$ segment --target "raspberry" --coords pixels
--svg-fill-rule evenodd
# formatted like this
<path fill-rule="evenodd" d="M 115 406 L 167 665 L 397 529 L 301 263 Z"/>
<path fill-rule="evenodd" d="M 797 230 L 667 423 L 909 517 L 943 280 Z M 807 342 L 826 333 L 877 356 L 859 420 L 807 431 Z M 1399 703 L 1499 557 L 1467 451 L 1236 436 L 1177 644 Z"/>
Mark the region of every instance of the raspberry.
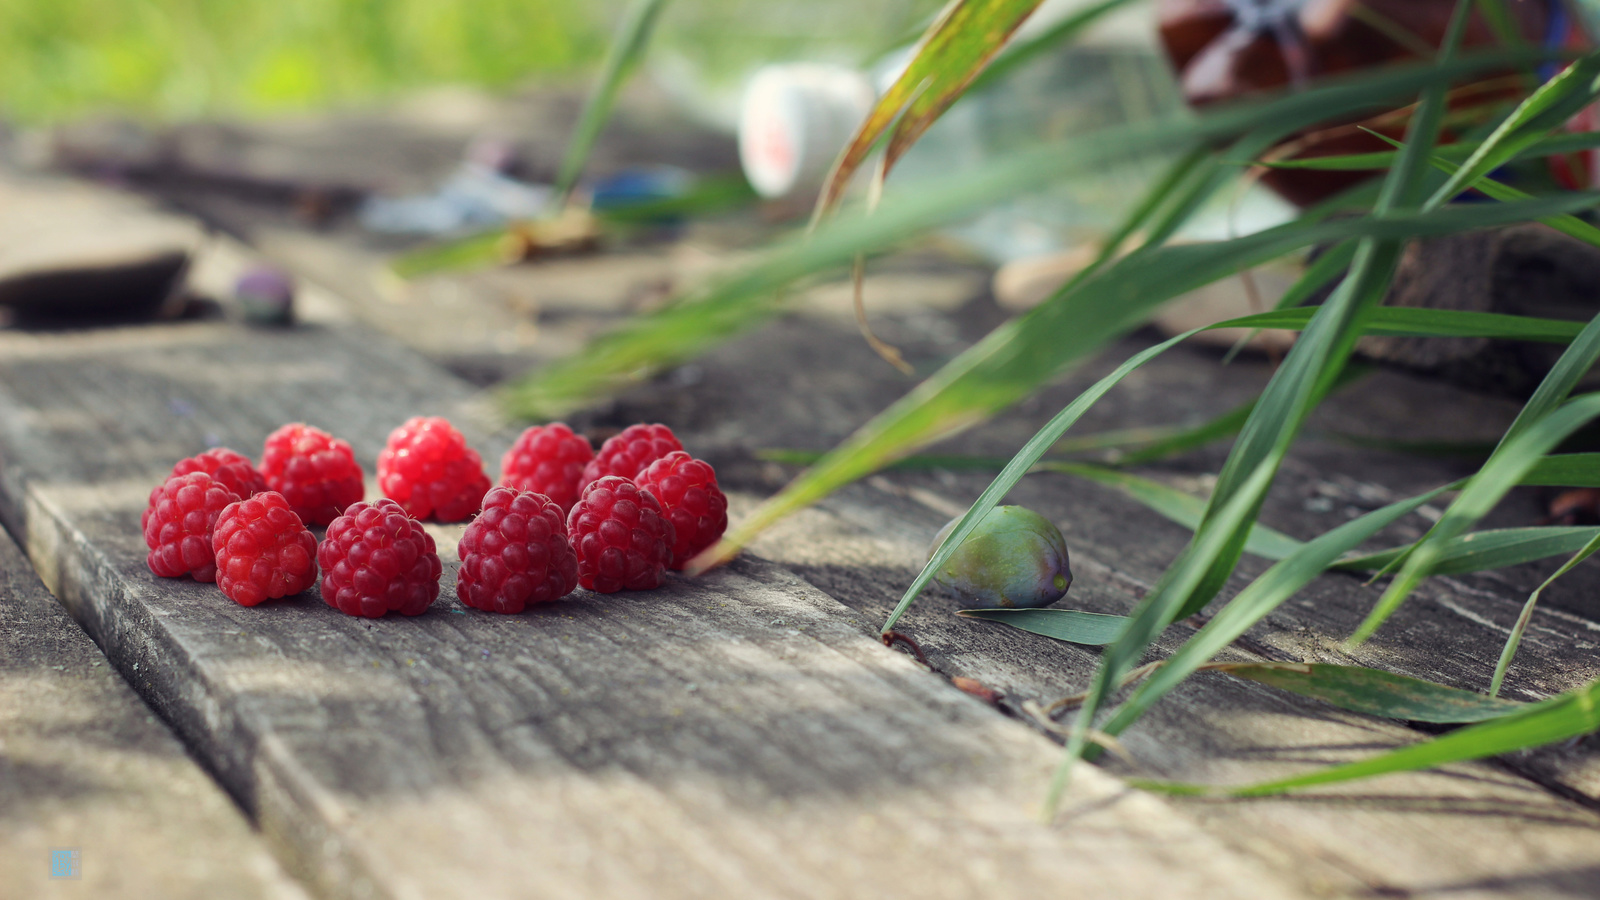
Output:
<path fill-rule="evenodd" d="M 212 545 L 212 536 L 219 514 L 229 505 L 241 499 L 237 494 L 204 471 L 171 476 L 161 485 L 152 490 L 147 508 L 142 515 L 141 524 L 149 552 L 146 562 L 153 573 L 162 577 L 179 577 L 189 573 L 199 582 L 215 582 L 217 574 L 217 565 Z"/>
<path fill-rule="evenodd" d="M 486 495 L 482 512 L 467 528 L 457 548 L 462 562 L 458 575 L 457 594 L 463 603 L 480 609 L 513 614 L 522 612 L 527 606 L 551 602 L 571 592 L 578 582 L 578 561 L 566 534 L 563 511 L 558 503 L 541 494 L 497 486 Z"/>
<path fill-rule="evenodd" d="M 638 424 L 629 427 L 604 442 L 598 454 L 585 468 L 579 488 L 580 493 L 591 483 L 604 476 L 619 476 L 630 479 L 634 478 L 650 463 L 674 451 L 683 450 L 682 446 L 667 426 L 659 424 Z"/>
<path fill-rule="evenodd" d="M 570 512 L 567 523 L 568 536 L 577 554 L 579 583 L 587 589 L 601 593 L 612 593 L 623 589 L 644 590 L 660 587 L 676 536 L 671 521 L 664 517 L 657 499 L 626 478 L 606 475 L 586 487 L 580 500 Z"/>
<path fill-rule="evenodd" d="M 294 422 L 280 428 L 267 438 L 260 468 L 269 489 L 281 493 L 304 524 L 328 525 L 349 505 L 362 499 L 364 492 L 364 477 L 348 443 L 316 428 Z"/>
<path fill-rule="evenodd" d="M 477 511 L 490 485 L 477 452 L 466 445 L 465 437 L 444 418 L 413 417 L 392 432 L 378 459 L 379 483 L 385 495 L 399 503 L 408 514 L 420 520 L 433 516 L 443 523 L 464 520 Z"/>
<path fill-rule="evenodd" d="M 392 610 L 413 616 L 423 613 L 438 596 L 442 567 L 432 536 L 394 500 L 381 499 L 368 503 L 356 503 L 330 525 L 316 556 L 324 572 L 321 588 L 323 600 L 346 614 L 377 618 Z"/>
<path fill-rule="evenodd" d="M 311 587 L 317 578 L 316 539 L 293 511 L 287 499 L 277 491 L 268 491 L 228 505 L 218 517 L 211 545 L 216 553 L 217 581 L 224 594 L 244 606 L 254 606 L 266 600 L 297 594 Z"/>
<path fill-rule="evenodd" d="M 564 517 L 577 501 L 585 466 L 595 456 L 592 446 L 586 438 L 576 434 L 564 423 L 554 423 L 545 427 L 534 426 L 525 430 L 502 458 L 501 484 L 516 490 L 531 491 L 545 495 L 560 506 Z"/>
<path fill-rule="evenodd" d="M 249 459 L 228 448 L 216 448 L 179 461 L 172 470 L 172 475 L 184 475 L 193 472 L 204 472 L 242 499 L 268 489 L 264 478 Z"/>
<path fill-rule="evenodd" d="M 676 540 L 672 547 L 671 569 L 682 569 L 693 556 L 708 547 L 722 535 L 728 525 L 726 497 L 718 486 L 713 468 L 708 463 L 694 458 L 684 451 L 675 451 L 650 464 L 634 481 L 656 498 L 674 527 Z"/>

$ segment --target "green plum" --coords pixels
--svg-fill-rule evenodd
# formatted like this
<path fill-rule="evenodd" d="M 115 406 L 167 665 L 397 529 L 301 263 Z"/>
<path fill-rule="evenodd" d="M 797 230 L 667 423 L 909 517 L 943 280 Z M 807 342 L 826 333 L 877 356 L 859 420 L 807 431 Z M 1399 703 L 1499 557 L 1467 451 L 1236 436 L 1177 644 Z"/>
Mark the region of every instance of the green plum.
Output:
<path fill-rule="evenodd" d="M 1035 608 L 1047 606 L 1065 595 L 1072 581 L 1068 550 L 1061 532 L 1048 520 L 1023 506 L 998 506 L 990 511 L 935 575 L 935 580 L 967 600 L 1005 608 Z M 943 526 L 929 550 L 929 556 L 954 529 L 959 518 Z"/>

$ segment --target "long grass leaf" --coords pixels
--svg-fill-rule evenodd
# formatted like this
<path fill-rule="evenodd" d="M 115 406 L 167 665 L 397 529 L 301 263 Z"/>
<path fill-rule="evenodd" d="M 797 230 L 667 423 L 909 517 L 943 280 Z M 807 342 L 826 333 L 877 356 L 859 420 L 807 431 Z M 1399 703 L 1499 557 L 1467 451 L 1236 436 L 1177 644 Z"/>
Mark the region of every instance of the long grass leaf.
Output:
<path fill-rule="evenodd" d="M 1309 542 L 1259 576 L 1222 609 L 1124 702 L 1101 728 L 1109 734 L 1119 734 L 1140 717 L 1155 702 L 1314 579 L 1346 553 L 1452 487 L 1447 486 L 1388 505 L 1343 524 Z"/>
<path fill-rule="evenodd" d="M 1488 174 L 1513 159 L 1553 131 L 1561 127 L 1600 94 L 1600 52 L 1583 57 L 1535 90 L 1475 151 L 1454 175 L 1430 197 L 1427 206 L 1431 208 L 1447 202 Z"/>
<path fill-rule="evenodd" d="M 1126 617 L 1060 609 L 979 609 L 957 611 L 959 616 L 998 622 L 1029 632 L 1071 643 L 1087 646 L 1103 646 L 1114 642 L 1123 634 L 1128 621 Z"/>
<path fill-rule="evenodd" d="M 895 161 L 967 87 L 1002 48 L 1014 32 L 1042 0 L 951 0 L 933 23 L 913 51 L 912 59 L 893 84 L 882 94 L 837 159 L 822 188 L 813 221 L 818 221 L 837 205 L 852 177 L 886 133 L 891 135 L 882 172 L 887 173 Z"/>
<path fill-rule="evenodd" d="M 798 279 L 847 265 L 860 253 L 876 253 L 913 236 L 956 220 L 979 208 L 1031 191 L 1059 178 L 1116 163 L 1130 144 L 1158 150 L 1189 147 L 1201 142 L 1230 138 L 1271 121 L 1283 128 L 1305 127 L 1323 116 L 1347 115 L 1380 106 L 1411 90 L 1512 61 L 1513 55 L 1491 54 L 1468 61 L 1426 69 L 1406 68 L 1347 79 L 1302 94 L 1219 109 L 1199 118 L 1185 116 L 1112 128 L 1054 146 L 1020 151 L 946 180 L 937 188 L 890 196 L 872 217 L 856 215 L 819 229 L 808 242 L 798 237 L 763 254 L 756 262 L 705 289 L 685 296 L 598 338 L 578 355 L 543 368 L 505 390 L 500 397 L 511 414 L 531 418 L 555 417 L 659 369 L 691 358 L 727 338 L 766 320 L 778 311 L 769 295 Z M 1321 223 L 1304 240 L 1331 241 L 1361 233 L 1362 229 L 1405 228 L 1403 221 L 1351 228 L 1342 223 Z M 1283 242 L 1245 255 L 1240 265 L 1251 265 L 1302 245 L 1279 232 L 1270 239 Z M 1433 223 L 1441 232 L 1499 224 L 1518 213 L 1496 212 L 1489 222 L 1446 218 Z M 1529 214 L 1546 215 L 1569 210 L 1558 203 L 1558 208 L 1520 207 Z M 1415 222 L 1412 230 L 1431 230 L 1428 222 Z"/>
<path fill-rule="evenodd" d="M 1203 516 L 1206 504 L 1205 500 L 1150 479 L 1107 468 L 1069 462 L 1042 462 L 1035 470 L 1060 472 L 1084 478 L 1119 490 L 1148 508 L 1173 522 L 1192 530 L 1198 526 Z M 1266 559 L 1279 560 L 1302 547 L 1302 542 L 1257 522 L 1251 529 L 1245 545 L 1246 552 Z"/>
<path fill-rule="evenodd" d="M 1079 715 L 1066 753 L 1051 786 L 1046 808 L 1053 810 L 1076 759 L 1080 758 L 1100 708 L 1134 659 L 1144 653 L 1161 629 L 1177 618 L 1199 611 L 1220 590 L 1241 556 L 1250 528 L 1287 451 L 1313 408 L 1332 387 L 1353 350 L 1362 320 L 1383 298 L 1399 259 L 1399 242 L 1364 239 L 1357 250 L 1348 275 L 1321 306 L 1268 385 L 1219 474 L 1206 515 L 1187 548 L 1136 611 L 1126 634 L 1108 649 Z M 1373 213 L 1380 219 L 1415 206 L 1427 155 L 1435 142 L 1445 106 L 1445 86 L 1426 87 L 1408 131 L 1408 144 L 1382 184 Z M 1446 64 L 1454 54 L 1464 33 L 1470 7 L 1465 0 L 1457 1 L 1440 54 Z"/>
<path fill-rule="evenodd" d="M 1213 664 L 1207 669 L 1269 685 L 1300 695 L 1318 699 L 1345 710 L 1382 717 L 1429 723 L 1461 723 L 1485 721 L 1517 712 L 1526 705 L 1367 667 L 1337 665 L 1272 662 Z"/>
<path fill-rule="evenodd" d="M 1600 529 L 1587 529 L 1595 535 L 1564 564 L 1544 581 L 1531 593 L 1511 631 L 1501 653 L 1491 680 L 1489 696 L 1497 696 L 1501 688 L 1507 671 L 1519 647 L 1520 643 L 1543 591 L 1559 578 L 1600 549 Z"/>
<path fill-rule="evenodd" d="M 1489 530 L 1460 535 L 1444 542 L 1432 569 L 1433 574 L 1447 575 L 1499 569 L 1576 551 L 1600 534 L 1600 528 L 1580 526 L 1547 526 Z M 1410 548 L 1407 546 L 1339 560 L 1330 568 L 1346 571 L 1376 571 L 1386 568 Z"/>
<path fill-rule="evenodd" d="M 599 78 L 582 111 L 559 167 L 555 185 L 558 195 L 564 200 L 572 191 L 612 110 L 619 90 L 637 66 L 647 48 L 657 20 L 668 0 L 637 0 L 629 8 L 607 51 Z"/>
<path fill-rule="evenodd" d="M 1523 476 L 1520 484 L 1534 486 L 1577 487 L 1600 487 L 1600 453 L 1569 453 L 1549 455 L 1543 458 Z"/>
<path fill-rule="evenodd" d="M 1498 449 L 1466 486 L 1425 538 L 1416 545 L 1398 574 L 1372 611 L 1351 636 L 1350 642 L 1357 645 L 1369 638 L 1401 605 L 1418 583 L 1431 573 L 1448 540 L 1459 535 L 1484 515 L 1547 453 L 1564 438 L 1600 414 L 1600 394 L 1590 394 L 1573 400 L 1529 425 Z"/>
<path fill-rule="evenodd" d="M 1236 788 L 1218 788 L 1199 785 L 1140 780 L 1130 782 L 1148 790 L 1187 795 L 1222 794 L 1234 796 L 1266 796 L 1316 786 L 1393 773 L 1424 769 L 1536 747 L 1587 734 L 1600 728 L 1600 681 L 1544 701 L 1525 706 L 1522 710 L 1436 738 L 1356 762 L 1326 768 L 1308 774 Z"/>

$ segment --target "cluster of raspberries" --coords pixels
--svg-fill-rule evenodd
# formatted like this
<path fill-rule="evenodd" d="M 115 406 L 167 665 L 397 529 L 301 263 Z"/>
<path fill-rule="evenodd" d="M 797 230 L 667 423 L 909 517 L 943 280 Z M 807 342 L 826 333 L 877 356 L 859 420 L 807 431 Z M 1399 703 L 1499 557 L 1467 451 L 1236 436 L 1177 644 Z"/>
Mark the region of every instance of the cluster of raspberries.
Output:
<path fill-rule="evenodd" d="M 561 423 L 528 428 L 503 457 L 500 486 L 492 488 L 478 454 L 446 419 L 415 417 L 395 430 L 378 458 L 378 481 L 385 498 L 364 503 L 364 475 L 347 443 L 304 423 L 287 424 L 267 438 L 259 467 L 232 449 L 218 448 L 178 462 L 165 482 L 153 490 L 142 519 L 150 570 L 157 575 L 217 583 L 225 595 L 246 607 L 306 591 L 322 572 L 321 595 L 328 604 L 350 615 L 422 614 L 438 596 L 442 567 L 433 538 L 420 525 L 424 518 L 450 523 L 472 518 L 459 544 L 458 597 L 472 607 L 508 614 L 556 600 L 580 586 L 599 593 L 659 588 L 667 568 L 678 569 L 720 537 L 727 526 L 726 501 L 710 465 L 689 455 L 666 425 L 633 425 L 605 442 L 597 454 L 588 440 Z M 307 526 L 328 526 L 320 544 Z"/>

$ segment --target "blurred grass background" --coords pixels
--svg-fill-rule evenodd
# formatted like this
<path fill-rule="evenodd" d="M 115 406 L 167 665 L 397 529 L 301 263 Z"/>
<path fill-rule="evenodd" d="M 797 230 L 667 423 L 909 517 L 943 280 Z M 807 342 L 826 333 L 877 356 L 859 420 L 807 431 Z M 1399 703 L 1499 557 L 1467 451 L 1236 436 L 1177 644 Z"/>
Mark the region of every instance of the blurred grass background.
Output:
<path fill-rule="evenodd" d="M 3 0 L 0 4 L 0 117 L 34 125 L 108 110 L 171 120 L 210 114 L 255 115 L 357 103 L 432 84 L 453 83 L 505 88 L 534 79 L 581 79 L 598 65 L 625 0 L 92 0 Z M 670 52 L 695 58 L 714 68 L 742 68 L 756 58 L 799 57 L 830 37 L 848 43 L 875 42 L 877 50 L 909 38 L 938 4 L 937 0 L 678 0 L 666 11 L 661 32 Z"/>
<path fill-rule="evenodd" d="M 558 0 L 128 0 L 6 0 L 0 4 L 0 111 L 23 123 L 56 120 L 108 108 L 173 119 L 220 111 L 248 114 L 307 108 L 365 99 L 431 83 L 460 82 L 500 87 L 534 76 L 574 75 L 603 53 L 616 3 Z"/>

